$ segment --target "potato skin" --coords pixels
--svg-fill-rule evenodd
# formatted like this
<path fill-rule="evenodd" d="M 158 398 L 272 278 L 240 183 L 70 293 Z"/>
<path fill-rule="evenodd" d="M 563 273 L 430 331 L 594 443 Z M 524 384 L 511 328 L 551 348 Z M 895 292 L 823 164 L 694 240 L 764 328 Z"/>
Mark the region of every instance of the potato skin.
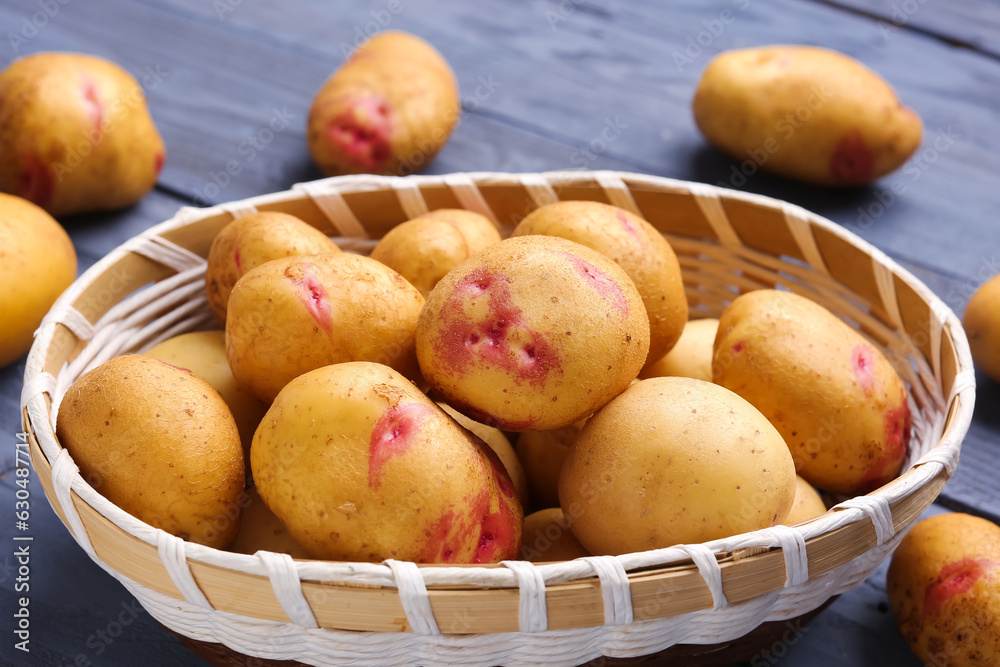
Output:
<path fill-rule="evenodd" d="M 1000 527 L 984 519 L 956 513 L 933 516 L 917 523 L 903 539 L 893 555 L 887 578 L 888 595 L 898 627 L 914 654 L 926 664 L 956 667 L 984 667 L 1000 664 Z"/>
<path fill-rule="evenodd" d="M 993 277 L 979 287 L 968 302 L 963 318 L 963 324 L 969 339 L 969 344 L 975 363 L 984 373 L 996 382 L 1000 382 L 1000 275 Z"/>
<path fill-rule="evenodd" d="M 96 490 L 125 511 L 155 527 L 188 540 L 221 549 L 230 543 L 238 530 L 245 473 L 238 430 L 226 404 L 210 384 L 190 372 L 145 355 L 128 355 L 114 358 L 80 377 L 67 391 L 60 405 L 56 433 L 79 467 L 82 475 Z"/>
<path fill-rule="evenodd" d="M 643 379 L 652 377 L 671 376 L 687 377 L 712 382 L 712 362 L 714 341 L 718 330 L 719 320 L 712 318 L 687 321 L 679 340 L 668 353 L 644 367 L 639 377 Z"/>
<path fill-rule="evenodd" d="M 240 500 L 243 507 L 239 530 L 228 550 L 238 553 L 253 554 L 260 550 L 270 551 L 276 553 L 286 553 L 297 559 L 308 559 L 309 557 L 305 549 L 292 538 L 287 529 L 263 501 L 255 488 L 248 488 Z"/>
<path fill-rule="evenodd" d="M 518 437 L 516 451 L 526 476 L 533 509 L 540 510 L 559 506 L 558 485 L 560 474 L 571 447 L 585 424 L 585 419 L 570 425 L 547 431 L 525 431 Z"/>
<path fill-rule="evenodd" d="M 771 421 L 789 446 L 799 474 L 818 488 L 839 493 L 862 494 L 877 488 L 897 477 L 906 456 L 912 424 L 905 386 L 890 363 L 876 347 L 825 308 L 808 299 L 791 293 L 773 290 L 759 290 L 739 296 L 723 311 L 714 348 L 713 381 L 743 396 Z"/>
<path fill-rule="evenodd" d="M 868 183 L 900 167 L 920 145 L 923 126 L 917 114 L 902 105 L 892 88 L 877 74 L 844 54 L 816 47 L 787 45 L 726 51 L 713 59 L 705 70 L 694 97 L 693 108 L 696 123 L 709 142 L 735 158 L 770 172 L 811 183 L 830 186 L 848 186 Z"/>
<path fill-rule="evenodd" d="M 369 173 L 392 175 L 408 175 L 430 162 L 447 140 L 461 112 L 456 80 L 450 66 L 433 46 L 416 36 L 400 31 L 383 31 L 366 41 L 324 84 L 315 97 L 309 113 L 307 139 L 313 159 L 326 175 Z"/>
<path fill-rule="evenodd" d="M 827 511 L 825 504 L 816 490 L 804 479 L 800 476 L 796 476 L 796 486 L 795 495 L 792 507 L 785 519 L 781 523 L 785 525 L 792 525 L 823 514 Z"/>
<path fill-rule="evenodd" d="M 537 511 L 525 517 L 522 537 L 521 558 L 533 562 L 549 562 L 570 560 L 591 555 L 579 542 L 573 533 L 571 518 L 565 516 L 562 509 L 557 506 Z"/>
<path fill-rule="evenodd" d="M 445 276 L 432 291 L 417 326 L 417 356 L 423 376 L 453 407 L 480 422 L 510 431 L 545 430 L 567 425 L 591 414 L 626 387 L 642 366 L 648 351 L 649 327 L 642 301 L 631 280 L 614 262 L 584 246 L 555 237 L 531 236 L 508 239 L 484 250 Z"/>
<path fill-rule="evenodd" d="M 117 64 L 96 56 L 52 51 L 19 58 L 0 73 L 0 152 L 0 189 L 29 199 L 55 216 L 120 208 L 137 202 L 154 186 L 165 159 L 164 144 L 148 112 L 143 91 L 137 80 Z"/>
<path fill-rule="evenodd" d="M 275 400 L 255 436 L 251 456 L 254 478 L 263 500 L 313 558 L 377 561 L 393 558 L 420 562 L 485 563 L 516 557 L 520 545 L 523 513 L 510 478 L 491 449 L 463 428 L 396 371 L 376 363 L 356 362 L 325 366 L 290 381 Z"/>
<path fill-rule="evenodd" d="M 72 242 L 63 228 L 45 211 L 25 199 L 0 193 L 0 286 L 0 351 L 0 367 L 6 366 L 29 351 L 34 332 L 59 295 L 72 283 L 76 276 L 77 258 Z"/>
<path fill-rule="evenodd" d="M 287 382 L 303 373 L 329 364 L 359 360 L 375 361 L 392 366 L 410 377 L 417 377 L 414 341 L 417 319 L 424 301 L 419 292 L 396 272 L 371 258 L 345 253 L 289 257 L 268 262 L 247 273 L 235 285 L 230 296 L 226 326 L 227 357 L 236 381 L 260 400 L 270 403 Z"/>

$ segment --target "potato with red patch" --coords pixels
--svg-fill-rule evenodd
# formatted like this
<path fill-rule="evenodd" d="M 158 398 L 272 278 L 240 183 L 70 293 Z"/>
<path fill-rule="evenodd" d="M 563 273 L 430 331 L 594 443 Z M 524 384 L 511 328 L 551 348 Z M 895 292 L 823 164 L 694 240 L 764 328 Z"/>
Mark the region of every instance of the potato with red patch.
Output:
<path fill-rule="evenodd" d="M 832 50 L 809 46 L 784 45 L 727 51 L 712 59 L 702 76 L 692 104 L 696 123 L 709 142 L 743 163 L 732 170 L 741 180 L 760 169 L 810 183 L 831 186 L 852 186 L 871 182 L 901 167 L 920 145 L 923 125 L 916 113 L 902 104 L 888 82 L 856 60 Z"/>
<path fill-rule="evenodd" d="M 268 211 L 241 216 L 225 226 L 213 240 L 208 257 L 205 280 L 208 303 L 219 322 L 225 324 L 229 297 L 236 282 L 249 271 L 268 261 L 298 255 L 309 255 L 341 252 L 340 248 L 325 234 L 296 217 L 285 213 Z"/>
<path fill-rule="evenodd" d="M 269 403 L 290 380 L 306 372 L 326 365 L 350 361 L 373 361 L 386 364 L 415 379 L 418 374 L 414 349 L 417 320 L 424 300 L 417 290 L 398 274 L 375 260 L 354 254 L 338 253 L 308 256 L 294 256 L 265 263 L 244 275 L 235 285 L 230 296 L 226 326 L 227 357 L 236 382 L 260 400 Z"/>
<path fill-rule="evenodd" d="M 383 31 L 366 41 L 324 84 L 314 99 L 309 113 L 307 139 L 312 158 L 326 175 L 367 173 L 397 175 L 412 174 L 431 161 L 448 139 L 461 113 L 456 80 L 450 66 L 433 46 L 416 36 L 400 31 Z"/>
<path fill-rule="evenodd" d="M 1000 664 L 1000 527 L 987 520 L 965 514 L 956 513 L 933 516 L 917 523 L 903 539 L 893 555 L 887 578 L 888 595 L 898 627 L 914 654 L 927 665 L 948 665 L 952 667 L 985 667 Z"/>
<path fill-rule="evenodd" d="M 804 297 L 780 290 L 757 290 L 738 297 L 722 313 L 714 348 L 713 381 L 739 394 L 763 413 L 780 432 L 792 453 L 798 474 L 820 489 L 846 494 L 862 494 L 876 489 L 898 476 L 906 456 L 912 426 L 906 388 L 891 364 L 873 344 L 825 308 Z"/>
<path fill-rule="evenodd" d="M 380 562 L 388 558 L 429 563 L 491 563 L 516 557 L 521 543 L 523 512 L 510 479 L 493 450 L 457 423 L 395 370 L 375 363 L 355 362 L 327 366 L 297 377 L 280 392 L 254 437 L 251 455 L 253 473 L 259 494 L 296 540 L 315 558 Z"/>
<path fill-rule="evenodd" d="M 52 52 L 30 55 L 14 61 L 0 73 L 0 155 L 0 190 L 26 198 L 56 216 L 119 208 L 135 203 L 153 187 L 165 161 L 164 144 L 148 112 L 143 90 L 138 81 L 117 64 L 93 55 Z"/>
<path fill-rule="evenodd" d="M 482 423 L 513 431 L 554 429 L 590 415 L 628 386 L 645 361 L 649 343 L 649 324 L 640 295 L 626 273 L 611 260 L 585 246 L 556 237 L 528 236 L 509 239 L 487 248 L 446 275 L 431 293 L 419 319 L 417 330 L 417 356 L 424 378 L 455 408 Z"/>
<path fill-rule="evenodd" d="M 675 345 L 666 355 L 646 365 L 640 374 L 640 378 L 644 379 L 652 377 L 671 376 L 686 377 L 712 382 L 712 366 L 713 348 L 719 321 L 713 318 L 688 321 L 679 339 Z"/>
<path fill-rule="evenodd" d="M 590 201 L 561 201 L 537 209 L 524 218 L 512 232 L 512 236 L 543 235 L 560 237 L 587 246 L 611 259 L 622 268 L 636 286 L 645 307 L 650 327 L 650 340 L 647 363 L 657 360 L 669 351 L 680 337 L 688 316 L 688 307 L 678 261 L 672 249 L 661 233 L 641 217 L 617 207 Z"/>

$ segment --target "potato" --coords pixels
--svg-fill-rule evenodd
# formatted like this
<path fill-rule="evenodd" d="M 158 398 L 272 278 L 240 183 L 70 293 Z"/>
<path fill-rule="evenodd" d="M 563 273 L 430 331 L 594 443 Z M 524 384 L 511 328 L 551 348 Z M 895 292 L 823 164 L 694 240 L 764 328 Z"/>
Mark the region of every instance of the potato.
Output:
<path fill-rule="evenodd" d="M 265 263 L 243 276 L 234 287 L 230 296 L 226 326 L 227 357 L 234 376 L 239 384 L 259 399 L 269 403 L 287 382 L 303 373 L 329 364 L 359 360 L 376 361 L 394 367 L 410 377 L 417 377 L 414 336 L 418 317 L 424 300 L 417 290 L 394 271 L 371 258 L 345 253 L 283 258 Z"/>
<path fill-rule="evenodd" d="M 995 381 L 1000 382 L 1000 275 L 993 277 L 978 288 L 968 302 L 963 318 L 963 325 L 968 336 L 971 352 L 977 366 L 988 376 Z"/>
<path fill-rule="evenodd" d="M 249 471 L 249 452 L 254 433 L 268 407 L 236 384 L 227 360 L 224 331 L 206 331 L 181 334 L 160 343 L 147 351 L 146 355 L 191 372 L 205 380 L 216 390 L 226 403 L 237 425 L 244 454 L 245 469 Z"/>
<path fill-rule="evenodd" d="M 516 451 L 526 476 L 533 508 L 538 510 L 559 507 L 558 484 L 563 465 L 569 453 L 570 448 L 586 422 L 583 420 L 567 426 L 545 431 L 526 431 L 519 436 Z"/>
<path fill-rule="evenodd" d="M 905 386 L 883 354 L 860 334 L 817 303 L 788 292 L 761 290 L 739 296 L 723 311 L 714 348 L 713 380 L 740 395 L 762 412 L 779 431 L 790 449 L 799 474 L 818 488 L 844 494 L 863 494 L 881 486 L 899 475 L 910 439 L 911 419 Z"/>
<path fill-rule="evenodd" d="M 270 511 L 255 488 L 249 488 L 241 499 L 244 507 L 240 523 L 239 531 L 229 548 L 231 552 L 253 554 L 261 550 L 289 554 L 294 558 L 305 559 L 309 558 L 305 549 L 294 540 L 274 513 Z"/>
<path fill-rule="evenodd" d="M 646 365 L 640 374 L 640 378 L 644 379 L 652 377 L 671 376 L 687 377 L 712 382 L 712 367 L 713 347 L 719 320 L 711 318 L 688 321 L 681 335 L 674 347 L 664 356 Z"/>
<path fill-rule="evenodd" d="M 559 507 L 553 507 L 535 512 L 525 517 L 522 538 L 521 559 L 536 562 L 548 562 L 569 560 L 590 555 L 577 540 L 571 529 L 571 522 Z"/>
<path fill-rule="evenodd" d="M 314 99 L 309 113 L 307 139 L 312 158 L 326 175 L 368 173 L 406 175 L 413 173 L 432 159 L 448 139 L 459 118 L 461 109 L 454 74 L 446 61 L 430 44 L 411 34 L 395 31 L 383 31 L 366 41 L 324 84 Z"/>
<path fill-rule="evenodd" d="M 114 358 L 75 380 L 62 399 L 57 420 L 57 434 L 62 445 L 69 451 L 85 480 L 107 499 L 140 520 L 186 540 L 218 548 L 227 546 L 237 533 L 241 509 L 240 499 L 246 481 L 238 428 L 225 402 L 207 382 L 190 372 L 145 355 L 128 355 Z"/>
<path fill-rule="evenodd" d="M 688 316 L 688 307 L 677 259 L 672 249 L 661 233 L 639 216 L 613 206 L 591 201 L 561 201 L 537 209 L 524 218 L 511 233 L 514 237 L 537 234 L 560 237 L 587 246 L 611 259 L 622 268 L 636 286 L 645 307 L 650 327 L 650 341 L 647 362 L 658 360 L 674 346 L 681 334 Z"/>
<path fill-rule="evenodd" d="M 390 368 L 370 362 L 353 362 L 326 366 L 293 379 L 278 395 L 255 436 L 250 456 L 259 495 L 313 558 L 376 561 L 392 558 L 421 562 L 490 563 L 515 557 L 520 547 L 523 512 L 510 479 L 493 450 L 460 426 L 400 374 Z"/>
<path fill-rule="evenodd" d="M 501 238 L 498 230 L 488 218 L 474 212 L 456 209 L 439 209 L 404 222 L 389 231 L 372 251 L 371 257 L 385 264 L 398 272 L 419 290 L 425 298 L 444 275 L 464 261 L 490 245 L 500 242 Z"/>
<path fill-rule="evenodd" d="M 795 495 L 792 507 L 789 513 L 781 523 L 785 525 L 793 525 L 823 514 L 827 511 L 825 504 L 816 490 L 801 476 L 797 476 Z"/>
<path fill-rule="evenodd" d="M 41 208 L 21 198 L 0 193 L 0 283 L 3 287 L 0 294 L 0 367 L 5 366 L 27 353 L 31 346 L 35 331 L 60 294 L 72 283 L 76 276 L 77 258 L 72 242 L 63 228 Z"/>
<path fill-rule="evenodd" d="M 725 51 L 710 62 L 699 83 L 693 103 L 695 121 L 709 142 L 743 163 L 739 168 L 733 166 L 733 182 L 735 186 L 760 169 L 818 185 L 851 186 L 870 182 L 902 166 L 921 144 L 922 124 L 918 116 L 900 102 L 892 88 L 877 74 L 844 54 L 817 47 L 788 45 Z"/>
<path fill-rule="evenodd" d="M 591 414 L 626 387 L 642 366 L 648 352 L 649 326 L 640 295 L 624 271 L 609 259 L 584 246 L 555 237 L 529 236 L 509 239 L 485 249 L 446 275 L 432 291 L 420 316 L 416 333 L 418 362 L 425 378 L 452 406 L 479 422 L 512 431 L 552 429 L 567 425 Z"/>
<path fill-rule="evenodd" d="M 113 62 L 91 55 L 52 52 L 35 54 L 18 59 L 0 73 L 0 155 L 0 190 L 27 198 L 55 216 L 125 207 L 138 201 L 153 187 L 165 161 L 164 145 L 147 109 L 143 90 L 133 76 Z"/>
<path fill-rule="evenodd" d="M 223 228 L 213 240 L 208 257 L 205 282 L 208 303 L 219 322 L 225 324 L 229 296 L 235 283 L 247 272 L 268 261 L 291 256 L 320 254 L 340 252 L 340 248 L 328 236 L 294 216 L 279 212 L 259 212 L 237 218 Z"/>
<path fill-rule="evenodd" d="M 916 524 L 903 539 L 893 555 L 887 578 L 888 595 L 898 627 L 914 654 L 926 664 L 956 667 L 994 666 L 1000 663 L 1000 527 L 984 519 L 964 514 L 942 514 L 925 519 Z"/>
<path fill-rule="evenodd" d="M 737 395 L 711 383 L 685 378 L 650 378 L 634 384 L 590 418 L 571 449 L 559 481 L 560 506 L 572 520 L 572 530 L 582 545 L 594 555 L 613 555 L 671 546 L 680 543 L 698 543 L 767 527 L 783 521 L 792 506 L 795 492 L 795 474 L 792 459 L 779 434 L 756 409 Z"/>

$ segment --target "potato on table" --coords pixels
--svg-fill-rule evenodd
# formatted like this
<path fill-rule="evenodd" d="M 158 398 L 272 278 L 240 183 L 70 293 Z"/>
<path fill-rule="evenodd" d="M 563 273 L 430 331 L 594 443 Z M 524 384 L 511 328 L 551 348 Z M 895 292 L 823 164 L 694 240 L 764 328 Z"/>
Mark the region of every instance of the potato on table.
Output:
<path fill-rule="evenodd" d="M 968 302 L 963 318 L 963 324 L 969 339 L 970 348 L 976 365 L 988 376 L 996 382 L 1000 382 L 1000 276 L 995 276 L 979 287 Z"/>

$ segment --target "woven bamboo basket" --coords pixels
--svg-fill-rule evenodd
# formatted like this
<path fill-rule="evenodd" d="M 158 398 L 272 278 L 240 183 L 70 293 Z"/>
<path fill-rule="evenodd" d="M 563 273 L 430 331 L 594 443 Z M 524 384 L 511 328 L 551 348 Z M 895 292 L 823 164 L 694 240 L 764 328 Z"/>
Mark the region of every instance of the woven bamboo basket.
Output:
<path fill-rule="evenodd" d="M 154 617 L 180 636 L 261 659 L 319 665 L 576 665 L 599 657 L 624 658 L 649 655 L 677 645 L 720 645 L 744 636 L 763 624 L 802 616 L 862 582 L 891 552 L 911 524 L 931 504 L 954 471 L 973 410 L 974 379 L 967 341 L 958 319 L 928 288 L 874 247 L 827 220 L 785 202 L 705 185 L 619 172 L 553 172 L 541 174 L 478 173 L 398 178 L 366 176 L 339 177 L 295 186 L 293 190 L 204 209 L 181 209 L 174 218 L 127 242 L 94 265 L 60 298 L 40 327 L 27 364 L 22 404 L 33 464 L 51 504 L 83 550 L 128 588 Z M 86 482 L 54 433 L 59 400 L 76 377 L 114 356 L 144 350 L 173 335 L 213 324 L 204 293 L 205 258 L 214 235 L 234 217 L 258 210 L 290 212 L 331 235 L 345 249 L 366 253 L 391 226 L 435 208 L 454 207 L 479 211 L 507 230 L 534 208 L 561 199 L 599 200 L 639 213 L 666 236 L 678 256 L 693 317 L 715 317 L 739 293 L 772 286 L 793 291 L 823 304 L 882 348 L 909 386 L 914 430 L 903 475 L 869 495 L 844 500 L 822 516 L 794 527 L 777 527 L 701 544 L 543 564 L 510 561 L 494 566 L 418 566 L 409 562 L 360 563 L 295 560 L 283 553 L 234 554 L 183 541 L 138 520 L 107 501 Z"/>

